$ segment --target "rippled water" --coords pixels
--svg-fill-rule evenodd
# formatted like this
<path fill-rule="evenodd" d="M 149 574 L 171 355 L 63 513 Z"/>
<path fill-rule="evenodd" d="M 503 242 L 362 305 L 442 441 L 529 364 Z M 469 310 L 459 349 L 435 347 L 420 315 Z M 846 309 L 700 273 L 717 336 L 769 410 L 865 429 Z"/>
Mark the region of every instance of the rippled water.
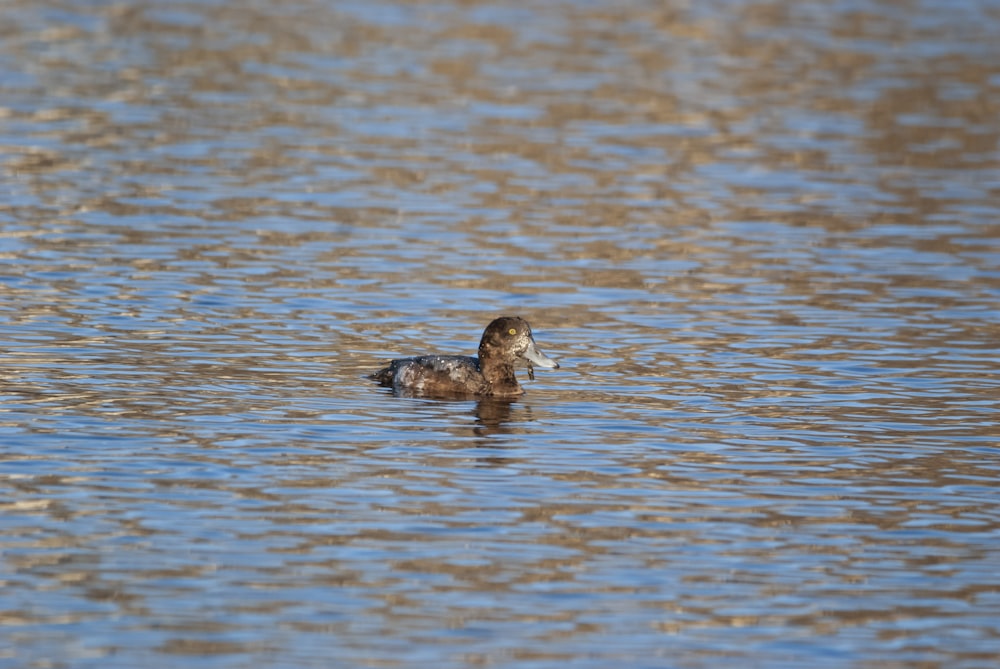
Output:
<path fill-rule="evenodd" d="M 451 2 L 61 2 L 6 2 L 0 27 L 0 306 L 4 317 L 0 417 L 0 664 L 13 667 L 606 666 L 649 667 L 990 667 L 1000 655 L 1000 426 L 1000 41 L 1000 3 L 967 1 Z M 517 402 L 398 399 L 364 378 L 389 357 L 432 352 L 470 354 L 492 316 L 520 313 L 561 370 L 540 370 Z"/>

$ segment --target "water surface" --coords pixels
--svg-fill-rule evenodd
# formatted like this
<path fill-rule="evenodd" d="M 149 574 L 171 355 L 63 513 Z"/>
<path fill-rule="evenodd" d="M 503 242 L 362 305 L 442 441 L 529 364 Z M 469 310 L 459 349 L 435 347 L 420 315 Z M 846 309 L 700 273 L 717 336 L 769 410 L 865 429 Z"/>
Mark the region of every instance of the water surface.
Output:
<path fill-rule="evenodd" d="M 0 34 L 0 302 L 4 323 L 0 427 L 0 663 L 13 667 L 608 667 L 985 667 L 1000 657 L 1000 507 L 997 399 L 1000 388 L 1000 6 L 992 2 L 714 0 L 710 2 L 64 2 L 7 2 Z M 395 398 L 364 377 L 389 357 L 433 352 L 471 354 L 488 320 L 505 313 L 524 315 L 560 370 L 541 370 L 516 402 Z"/>

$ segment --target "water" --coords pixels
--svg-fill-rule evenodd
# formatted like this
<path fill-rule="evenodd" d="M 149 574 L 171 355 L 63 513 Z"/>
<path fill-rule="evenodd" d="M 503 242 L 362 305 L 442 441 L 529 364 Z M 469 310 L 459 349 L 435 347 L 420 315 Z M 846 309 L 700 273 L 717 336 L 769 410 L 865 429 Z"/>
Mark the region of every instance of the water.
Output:
<path fill-rule="evenodd" d="M 512 2 L 62 3 L 7 2 L 0 32 L 0 290 L 4 337 L 0 421 L 0 665 L 14 667 L 444 667 L 993 666 L 1000 655 L 1000 499 L 997 405 L 1000 332 L 1000 4 L 989 2 Z M 489 319 L 505 313 L 524 315 L 560 370 L 540 370 L 517 402 L 396 399 L 364 378 L 389 357 L 433 352 L 470 354 Z"/>

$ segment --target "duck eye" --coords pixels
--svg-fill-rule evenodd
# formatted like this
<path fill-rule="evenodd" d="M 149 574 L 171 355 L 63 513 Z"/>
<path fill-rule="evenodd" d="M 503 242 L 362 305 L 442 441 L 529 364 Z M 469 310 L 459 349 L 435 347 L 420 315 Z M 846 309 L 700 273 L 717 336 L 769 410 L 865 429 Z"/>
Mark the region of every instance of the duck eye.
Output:
<path fill-rule="evenodd" d="M 512 328 L 508 330 L 509 335 L 516 335 L 517 331 L 515 328 Z"/>

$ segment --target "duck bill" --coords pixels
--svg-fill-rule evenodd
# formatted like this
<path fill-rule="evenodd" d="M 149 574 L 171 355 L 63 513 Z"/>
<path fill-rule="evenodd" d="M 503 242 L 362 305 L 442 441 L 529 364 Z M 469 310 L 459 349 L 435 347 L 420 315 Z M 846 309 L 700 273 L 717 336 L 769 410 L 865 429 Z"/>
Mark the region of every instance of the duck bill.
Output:
<path fill-rule="evenodd" d="M 528 363 L 530 370 L 531 365 L 537 366 L 542 368 L 555 369 L 559 368 L 559 364 L 540 351 L 532 338 L 529 342 L 527 349 L 524 351 L 523 356 Z"/>

